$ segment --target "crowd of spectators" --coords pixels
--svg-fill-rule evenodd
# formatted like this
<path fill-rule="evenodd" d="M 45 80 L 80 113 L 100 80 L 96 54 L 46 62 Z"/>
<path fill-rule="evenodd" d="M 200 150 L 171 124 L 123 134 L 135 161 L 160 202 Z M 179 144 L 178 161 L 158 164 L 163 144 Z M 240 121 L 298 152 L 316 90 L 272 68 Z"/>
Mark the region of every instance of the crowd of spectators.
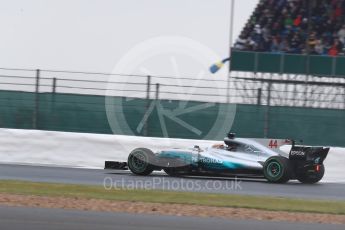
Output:
<path fill-rule="evenodd" d="M 283 53 L 322 55 L 327 55 L 334 56 L 345 55 L 345 0 L 261 0 L 256 9 L 237 40 L 234 48 L 238 50 L 262 52 Z"/>

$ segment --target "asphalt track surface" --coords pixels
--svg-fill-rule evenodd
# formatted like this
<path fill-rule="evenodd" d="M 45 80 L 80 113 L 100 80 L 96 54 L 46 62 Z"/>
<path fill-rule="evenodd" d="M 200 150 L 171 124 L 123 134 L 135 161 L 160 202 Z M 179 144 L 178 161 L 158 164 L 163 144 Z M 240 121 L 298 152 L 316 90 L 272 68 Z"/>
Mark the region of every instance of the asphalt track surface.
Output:
<path fill-rule="evenodd" d="M 211 229 L 215 230 L 234 229 L 243 230 L 247 229 L 264 230 L 288 230 L 292 229 L 317 230 L 333 230 L 344 229 L 344 225 L 314 224 L 279 222 L 256 221 L 248 220 L 229 220 L 213 218 L 176 217 L 170 216 L 146 215 L 113 213 L 65 210 L 57 209 L 48 209 L 21 207 L 4 207 L 0 206 L 0 230 L 24 229 L 29 230 L 52 230 L 56 229 L 73 230 L 115 229 L 128 230 L 138 229 L 145 230 L 156 230 L 164 229 L 168 230 L 177 229 L 182 230 L 186 229 L 191 230 L 207 230 Z"/>
<path fill-rule="evenodd" d="M 270 184 L 263 180 L 257 180 L 226 178 L 178 178 L 170 177 L 162 173 L 156 173 L 150 176 L 144 177 L 132 175 L 129 171 L 119 171 L 92 169 L 79 169 L 55 167 L 32 166 L 18 165 L 0 165 L 0 180 L 20 180 L 38 182 L 65 183 L 72 184 L 106 186 L 108 188 L 117 187 L 121 187 L 129 189 L 154 189 L 170 191 L 185 191 L 215 193 L 265 196 L 286 197 L 291 198 L 314 199 L 341 200 L 345 200 L 345 184 L 329 183 L 321 183 L 313 185 L 307 185 L 296 182 L 291 182 L 287 184 Z"/>

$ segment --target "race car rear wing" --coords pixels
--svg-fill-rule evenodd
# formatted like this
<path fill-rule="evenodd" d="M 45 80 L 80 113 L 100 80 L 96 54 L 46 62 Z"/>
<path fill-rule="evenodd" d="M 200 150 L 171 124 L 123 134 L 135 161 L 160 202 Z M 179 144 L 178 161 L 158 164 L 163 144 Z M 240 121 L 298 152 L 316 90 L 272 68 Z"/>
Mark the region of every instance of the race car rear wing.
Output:
<path fill-rule="evenodd" d="M 295 160 L 313 162 L 316 164 L 322 164 L 326 158 L 329 152 L 330 148 L 326 147 L 319 147 L 303 146 L 299 146 L 293 145 L 289 154 L 289 159 L 291 160 Z"/>
<path fill-rule="evenodd" d="M 258 142 L 263 145 L 280 154 L 280 155 L 287 156 L 285 152 L 286 150 L 287 152 L 290 160 L 312 161 L 316 163 L 317 164 L 322 164 L 323 162 L 326 158 L 331 148 L 327 147 L 317 147 L 300 145 L 296 145 L 296 141 L 287 139 L 255 139 L 256 142 Z M 283 151 L 281 147 L 285 148 L 282 146 L 286 146 L 285 151 Z M 291 149 L 289 151 L 288 149 L 291 145 Z"/>

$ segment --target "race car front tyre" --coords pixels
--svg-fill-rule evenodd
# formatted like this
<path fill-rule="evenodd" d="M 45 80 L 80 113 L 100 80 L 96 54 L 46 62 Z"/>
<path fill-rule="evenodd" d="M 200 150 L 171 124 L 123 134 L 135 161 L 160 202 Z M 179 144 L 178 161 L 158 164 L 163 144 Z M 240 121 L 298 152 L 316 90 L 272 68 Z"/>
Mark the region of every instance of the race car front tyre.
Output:
<path fill-rule="evenodd" d="M 267 180 L 272 183 L 285 183 L 289 181 L 291 177 L 291 165 L 290 160 L 286 158 L 281 156 L 273 156 L 268 159 L 264 164 L 263 169 L 264 175 Z"/>
<path fill-rule="evenodd" d="M 296 175 L 297 181 L 298 179 L 301 183 L 310 184 L 314 184 L 320 181 L 323 177 L 325 172 L 325 168 L 323 164 L 320 166 L 318 171 L 312 172 L 307 171 L 303 173 Z"/>
<path fill-rule="evenodd" d="M 150 174 L 154 171 L 154 167 L 151 162 L 154 162 L 155 155 L 154 154 L 151 150 L 144 148 L 138 148 L 133 150 L 130 154 L 128 158 L 128 166 L 131 172 L 137 175 L 145 176 Z"/>

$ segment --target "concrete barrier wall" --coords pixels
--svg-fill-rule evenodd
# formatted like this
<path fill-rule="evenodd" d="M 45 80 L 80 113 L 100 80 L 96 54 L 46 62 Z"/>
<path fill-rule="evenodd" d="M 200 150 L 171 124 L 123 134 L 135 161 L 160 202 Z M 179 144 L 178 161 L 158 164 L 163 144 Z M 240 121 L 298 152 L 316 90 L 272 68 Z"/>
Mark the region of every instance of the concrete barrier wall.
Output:
<path fill-rule="evenodd" d="M 128 155 L 133 148 L 144 147 L 157 151 L 158 150 L 168 148 L 181 148 L 192 147 L 195 145 L 206 147 L 216 142 L 214 141 L 204 141 L 181 139 L 168 139 L 114 135 L 75 133 L 44 131 L 32 130 L 0 129 L 0 163 L 6 163 L 23 164 L 46 165 L 93 168 L 103 168 L 105 160 L 126 161 Z M 326 175 L 324 181 L 341 182 L 345 182 L 345 148 L 333 148 L 332 149 L 326 161 Z"/>
<path fill-rule="evenodd" d="M 201 141 L 182 139 L 169 139 L 142 137 L 125 136 L 117 135 L 94 134 L 65 132 L 29 130 L 5 129 L 0 129 L 0 162 L 7 163 L 22 163 L 26 164 L 55 165 L 73 167 L 104 168 L 104 160 L 126 161 L 129 154 L 133 149 L 140 147 L 145 147 L 153 150 L 157 150 L 169 148 L 179 148 L 192 147 L 195 145 L 208 146 L 216 141 Z"/>

